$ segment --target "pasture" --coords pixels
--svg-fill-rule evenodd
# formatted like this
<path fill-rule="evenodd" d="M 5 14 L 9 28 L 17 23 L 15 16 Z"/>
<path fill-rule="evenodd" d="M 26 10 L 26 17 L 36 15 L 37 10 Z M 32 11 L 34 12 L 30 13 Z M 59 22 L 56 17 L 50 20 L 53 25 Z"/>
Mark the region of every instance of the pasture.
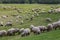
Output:
<path fill-rule="evenodd" d="M 50 14 L 48 12 L 49 9 L 50 11 L 51 7 L 58 8 L 60 7 L 60 4 L 0 4 L 0 23 L 1 21 L 5 22 L 3 24 L 5 25 L 7 21 L 12 21 L 13 26 L 8 26 L 10 27 L 6 26 L 7 27 L 3 26 L 0 26 L 0 30 L 8 30 L 8 29 L 13 27 L 16 28 L 26 28 L 30 27 L 31 23 L 32 24 L 36 26 L 41 25 L 47 26 L 48 23 L 52 23 L 59 20 L 60 18 L 60 13 L 56 13 L 58 14 L 54 13 Z M 20 37 L 20 35 L 10 36 L 8 36 L 0 37 L 0 40 L 60 40 L 60 30 L 54 30 L 52 31 L 43 33 L 39 35 L 35 35 L 32 33 L 30 33 L 32 34 L 26 37 Z M 32 12 L 32 9 L 36 9 L 34 8 L 40 9 L 42 10 L 38 10 L 40 11 L 36 13 L 40 14 L 32 19 L 34 20 L 30 21 L 29 17 L 30 19 L 33 14 L 34 16 L 34 12 Z M 47 18 L 51 18 L 52 20 L 52 22 L 46 22 L 45 19 Z M 8 17 L 4 19 L 5 18 L 1 18 L 1 16 L 3 16 L 4 15 L 8 15 Z M 17 15 L 22 17 L 23 18 L 15 17 L 11 16 L 13 15 Z M 22 19 L 24 23 L 22 25 L 21 23 Z M 45 11 L 46 12 L 41 12 L 41 11 Z M 16 9 L 17 9 L 17 10 L 16 11 Z M 26 20 L 27 19 L 29 20 Z"/>

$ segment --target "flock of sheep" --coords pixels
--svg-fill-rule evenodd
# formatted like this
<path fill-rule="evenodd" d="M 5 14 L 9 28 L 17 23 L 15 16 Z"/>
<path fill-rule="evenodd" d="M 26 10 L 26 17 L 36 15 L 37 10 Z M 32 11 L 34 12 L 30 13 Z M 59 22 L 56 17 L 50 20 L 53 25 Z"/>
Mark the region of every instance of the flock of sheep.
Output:
<path fill-rule="evenodd" d="M 34 33 L 36 35 L 40 34 L 46 31 L 47 32 L 48 32 L 54 29 L 57 30 L 55 29 L 60 29 L 60 21 L 56 21 L 58 22 L 53 22 L 53 23 L 46 25 L 48 26 L 42 26 L 44 25 L 40 26 L 34 26 L 32 23 L 32 26 L 31 24 L 29 28 L 20 28 L 22 29 L 17 28 L 13 28 L 6 30 L 8 31 L 4 30 L 0 30 L 0 37 L 3 36 L 13 36 L 17 34 L 17 35 L 21 35 L 23 38 L 23 36 L 27 36 L 31 34 L 32 33 Z M 31 15 L 30 19 L 31 22 L 35 16 L 39 16 L 39 12 L 41 9 L 36 8 L 31 10 L 33 11 L 31 12 L 35 12 L 33 13 L 35 14 Z M 49 9 L 48 13 L 57 13 L 58 12 L 59 13 L 60 12 L 60 8 L 56 8 L 55 10 L 54 8 L 50 10 Z M 11 22 L 13 21 L 12 20 L 8 21 L 5 25 L 6 26 L 13 26 Z M 51 22 L 52 20 L 53 19 L 47 18 L 46 17 L 46 21 Z M 18 11 L 17 12 L 21 13 L 19 9 L 15 8 L 13 9 Z M 17 18 L 22 18 L 22 16 L 12 15 L 13 16 L 17 16 Z M 2 16 L 3 19 L 4 17 L 4 19 L 8 17 L 9 16 L 4 16 L 6 15 Z M 3 22 L 2 23 L 1 21 L 0 26 L 3 26 Z M 41 11 L 41 13 L 45 13 L 45 11 Z M 21 23 L 22 24 L 25 22 L 22 20 Z M 25 20 L 29 20 L 28 18 Z M 5 7 L 4 9 L 6 9 Z M 29 12 L 28 14 L 30 14 Z M 18 21 L 17 19 L 16 21 Z M 10 8 L 10 7 L 9 6 L 9 8 Z M 45 9 L 44 8 L 44 10 L 45 10 Z"/>
<path fill-rule="evenodd" d="M 60 29 L 60 21 L 56 21 L 58 22 L 54 22 L 50 24 L 49 24 L 46 26 L 38 26 L 30 25 L 30 27 L 28 28 L 20 28 L 22 29 L 17 28 L 13 28 L 6 30 L 8 31 L 4 30 L 0 30 L 0 37 L 3 36 L 13 36 L 17 34 L 17 35 L 21 35 L 23 38 L 23 36 L 27 36 L 31 34 L 32 32 L 36 35 L 40 34 L 44 32 L 48 32 L 54 29 L 57 30 L 55 29 Z"/>

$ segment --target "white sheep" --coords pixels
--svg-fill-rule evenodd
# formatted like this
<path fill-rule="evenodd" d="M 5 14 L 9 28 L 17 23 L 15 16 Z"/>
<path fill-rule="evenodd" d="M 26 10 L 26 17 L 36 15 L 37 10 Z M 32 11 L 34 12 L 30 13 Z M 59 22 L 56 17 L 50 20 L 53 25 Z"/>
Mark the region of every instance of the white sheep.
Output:
<path fill-rule="evenodd" d="M 47 27 L 45 26 L 38 26 L 41 31 L 42 32 L 47 31 Z"/>
<path fill-rule="evenodd" d="M 47 27 L 47 31 L 49 31 L 53 30 L 53 25 L 52 24 L 48 24 Z"/>
<path fill-rule="evenodd" d="M 25 21 L 21 20 L 20 24 L 23 24 L 24 22 Z"/>
<path fill-rule="evenodd" d="M 24 28 L 22 28 L 19 30 L 19 34 L 21 34 L 23 32 Z"/>
<path fill-rule="evenodd" d="M 52 19 L 50 18 L 46 18 L 47 23 L 48 22 L 52 22 Z"/>
<path fill-rule="evenodd" d="M 52 24 L 54 29 L 56 30 L 58 27 L 60 30 L 60 21 L 58 21 L 53 23 Z"/>
<path fill-rule="evenodd" d="M 34 25 L 31 25 L 30 27 L 31 31 L 35 34 L 40 34 L 41 32 L 42 31 L 38 28 L 40 27 L 34 27 Z"/>
<path fill-rule="evenodd" d="M 5 19 L 9 16 L 4 15 L 0 17 L 2 17 L 3 18 Z"/>
<path fill-rule="evenodd" d="M 12 26 L 12 22 L 9 22 L 9 21 L 4 25 L 7 26 Z"/>
<path fill-rule="evenodd" d="M 3 26 L 3 22 L 1 20 L 0 25 L 1 26 Z"/>
<path fill-rule="evenodd" d="M 26 36 L 30 35 L 30 30 L 31 29 L 27 28 L 26 29 L 25 28 L 21 34 L 22 38 L 24 36 Z"/>
<path fill-rule="evenodd" d="M 7 35 L 7 31 L 3 30 L 0 31 L 0 36 L 6 36 Z"/>
<path fill-rule="evenodd" d="M 12 36 L 13 34 L 14 36 L 16 32 L 15 28 L 12 28 L 7 31 L 7 35 Z"/>

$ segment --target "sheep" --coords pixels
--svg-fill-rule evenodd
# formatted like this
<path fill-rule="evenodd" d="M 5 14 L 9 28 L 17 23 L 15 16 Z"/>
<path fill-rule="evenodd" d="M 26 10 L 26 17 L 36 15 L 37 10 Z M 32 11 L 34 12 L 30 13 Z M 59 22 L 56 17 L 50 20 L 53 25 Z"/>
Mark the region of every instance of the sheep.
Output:
<path fill-rule="evenodd" d="M 30 35 L 30 30 L 31 29 L 27 28 L 26 29 L 25 28 L 21 34 L 22 38 L 24 36 L 26 36 Z"/>
<path fill-rule="evenodd" d="M 15 17 L 19 15 L 17 14 L 14 14 L 12 15 L 11 16 Z"/>
<path fill-rule="evenodd" d="M 33 15 L 38 17 L 39 15 L 40 14 L 36 13 Z"/>
<path fill-rule="evenodd" d="M 54 12 L 59 12 L 60 14 L 60 8 L 58 8 L 54 10 L 56 11 Z"/>
<path fill-rule="evenodd" d="M 31 12 L 39 12 L 39 8 L 35 8 L 31 10 L 33 11 Z"/>
<path fill-rule="evenodd" d="M 12 26 L 12 23 L 8 21 L 5 25 L 6 26 Z"/>
<path fill-rule="evenodd" d="M 3 30 L 1 30 L 0 33 L 0 37 L 5 36 L 7 36 L 7 31 Z"/>
<path fill-rule="evenodd" d="M 36 26 L 33 25 L 30 25 L 30 28 L 32 32 L 32 28 Z"/>
<path fill-rule="evenodd" d="M 60 30 L 60 21 L 58 21 L 53 23 L 52 24 L 54 29 L 56 30 L 58 27 Z"/>
<path fill-rule="evenodd" d="M 52 22 L 52 19 L 50 18 L 46 18 L 47 23 L 48 22 Z"/>
<path fill-rule="evenodd" d="M 5 19 L 9 16 L 4 15 L 0 17 L 2 17 L 3 18 Z"/>
<path fill-rule="evenodd" d="M 54 10 L 49 10 L 48 13 L 50 13 L 50 14 L 54 12 Z"/>
<path fill-rule="evenodd" d="M 41 32 L 42 31 L 38 28 L 40 27 L 36 27 L 33 25 L 30 26 L 31 32 L 33 32 L 35 34 L 40 34 Z"/>
<path fill-rule="evenodd" d="M 39 13 L 45 14 L 47 12 L 43 10 Z"/>
<path fill-rule="evenodd" d="M 38 17 L 39 15 L 37 12 L 36 16 Z"/>
<path fill-rule="evenodd" d="M 20 28 L 19 30 L 19 28 L 15 28 L 15 33 L 19 33 Z"/>
<path fill-rule="evenodd" d="M 23 32 L 24 28 L 22 28 L 19 30 L 19 34 L 21 34 Z"/>
<path fill-rule="evenodd" d="M 1 20 L 0 25 L 1 26 L 3 26 L 3 22 Z"/>
<path fill-rule="evenodd" d="M 31 16 L 34 18 L 34 15 Z"/>
<path fill-rule="evenodd" d="M 7 8 L 8 7 L 4 6 L 3 9 L 6 10 Z"/>
<path fill-rule="evenodd" d="M 20 24 L 23 24 L 24 22 L 25 21 L 21 20 Z"/>
<path fill-rule="evenodd" d="M 16 23 L 20 22 L 18 21 L 20 20 L 16 20 Z"/>
<path fill-rule="evenodd" d="M 13 28 L 9 29 L 8 28 L 7 35 L 10 36 L 15 35 L 15 29 Z"/>
<path fill-rule="evenodd" d="M 36 34 L 40 34 L 41 32 L 39 28 L 40 27 L 33 27 L 32 30 L 33 33 Z"/>
<path fill-rule="evenodd" d="M 47 31 L 47 27 L 45 26 L 38 26 L 41 31 L 42 32 Z"/>
<path fill-rule="evenodd" d="M 53 30 L 53 25 L 52 24 L 48 24 L 47 27 L 47 31 L 49 31 Z"/>
<path fill-rule="evenodd" d="M 19 9 L 15 10 L 19 13 L 23 12 Z"/>
<path fill-rule="evenodd" d="M 22 16 L 18 16 L 15 18 L 21 18 L 22 20 Z"/>

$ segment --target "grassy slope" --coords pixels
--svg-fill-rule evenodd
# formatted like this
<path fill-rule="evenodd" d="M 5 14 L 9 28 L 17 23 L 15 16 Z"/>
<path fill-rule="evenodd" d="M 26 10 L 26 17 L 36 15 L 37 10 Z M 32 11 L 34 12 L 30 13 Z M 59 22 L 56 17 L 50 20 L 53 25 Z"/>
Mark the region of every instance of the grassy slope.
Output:
<path fill-rule="evenodd" d="M 12 36 L 8 37 L 10 36 L 6 37 L 0 37 L 0 40 L 60 40 L 60 30 L 55 30 L 57 31 L 46 32 L 48 33 L 43 33 L 40 35 L 35 35 L 31 34 L 30 36 L 24 37 L 20 37 L 20 35 Z M 14 26 L 13 27 L 18 27 L 19 28 L 24 27 L 24 28 L 28 27 L 32 24 L 37 25 L 35 26 L 40 25 L 47 25 L 48 24 L 45 20 L 45 18 L 49 17 L 52 18 L 53 22 L 58 20 L 60 18 L 60 14 L 40 14 L 39 17 L 34 18 L 34 20 L 30 22 L 31 21 L 27 21 L 25 20 L 23 25 L 16 24 L 15 21 L 14 22 L 13 20 Z M 32 8 L 45 8 L 47 10 L 51 8 L 49 7 L 54 5 L 42 4 L 24 4 L 26 5 L 22 4 L 17 4 L 19 5 L 15 4 L 8 4 L 10 5 L 6 4 L 0 4 L 0 6 L 16 6 L 18 8 L 23 8 L 24 9 L 24 12 L 22 13 L 18 14 L 21 15 L 26 15 L 26 13 L 23 13 L 26 11 L 30 12 L 28 10 Z M 6 10 L 0 9 L 0 16 L 6 14 L 4 15 L 9 15 L 10 16 L 12 14 L 16 14 L 18 12 L 14 11 L 11 11 L 11 9 L 9 12 L 8 10 L 10 9 Z M 4 28 L 0 27 L 0 30 L 5 29 L 6 30 L 10 28 L 12 27 L 3 27 Z M 4 20 L 2 18 L 0 21 L 3 20 L 5 23 L 8 19 L 9 21 L 11 17 L 8 18 Z M 59 5 L 55 5 L 53 6 L 57 6 Z M 14 17 L 14 19 L 12 18 L 14 20 L 16 19 Z M 10 14 L 10 11 L 12 12 Z"/>

